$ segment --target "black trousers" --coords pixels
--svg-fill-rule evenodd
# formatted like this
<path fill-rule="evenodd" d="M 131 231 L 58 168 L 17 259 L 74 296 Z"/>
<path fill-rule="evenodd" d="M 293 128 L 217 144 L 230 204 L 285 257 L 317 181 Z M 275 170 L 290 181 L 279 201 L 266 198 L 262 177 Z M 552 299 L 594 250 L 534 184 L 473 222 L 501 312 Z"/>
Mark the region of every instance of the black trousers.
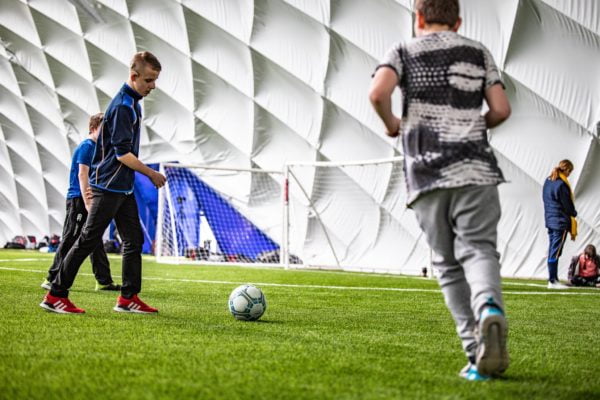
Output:
<path fill-rule="evenodd" d="M 51 295 L 62 297 L 68 296 L 68 292 L 83 261 L 94 249 L 112 219 L 114 219 L 123 244 L 122 261 L 122 284 L 121 295 L 128 298 L 141 291 L 141 254 L 143 243 L 143 234 L 139 220 L 138 210 L 134 194 L 125 194 L 93 189 L 93 197 L 92 206 L 86 222 L 78 239 L 65 256 L 56 279 L 52 283 Z"/>
<path fill-rule="evenodd" d="M 587 286 L 594 287 L 595 285 L 600 283 L 600 276 L 596 277 L 590 277 L 574 276 L 571 280 L 571 284 L 575 286 Z"/>
<path fill-rule="evenodd" d="M 59 271 L 60 266 L 66 255 L 80 235 L 83 226 L 86 221 L 88 214 L 82 196 L 66 200 L 66 215 L 63 227 L 62 238 L 49 271 L 46 279 L 51 282 L 55 279 Z M 93 250 L 90 257 L 93 272 L 97 281 L 102 285 L 107 285 L 113 282 L 110 270 L 109 262 L 101 240 L 101 238 L 97 245 Z"/>

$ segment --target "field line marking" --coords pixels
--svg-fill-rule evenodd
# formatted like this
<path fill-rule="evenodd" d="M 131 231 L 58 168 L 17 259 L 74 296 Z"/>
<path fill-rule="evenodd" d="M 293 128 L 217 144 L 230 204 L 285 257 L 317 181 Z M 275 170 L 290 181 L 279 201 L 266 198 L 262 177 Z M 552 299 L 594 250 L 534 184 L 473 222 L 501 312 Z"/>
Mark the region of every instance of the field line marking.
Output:
<path fill-rule="evenodd" d="M 229 281 L 174 278 L 150 277 L 144 277 L 143 280 L 180 282 L 212 284 L 233 285 L 253 284 L 258 286 L 277 287 L 302 288 L 341 290 L 374 291 L 410 292 L 433 293 L 441 293 L 440 289 L 399 288 L 347 286 L 323 285 L 301 284 L 290 284 L 251 282 L 241 282 Z M 569 289 L 565 291 L 522 292 L 516 291 L 510 291 L 504 290 L 502 294 L 529 295 L 569 295 L 592 296 L 600 296 L 600 290 L 599 293 L 572 291 Z M 48 271 L 6 267 L 0 267 L 0 270 L 39 273 L 45 273 Z M 90 273 L 80 273 L 80 275 L 87 276 L 95 276 Z"/>
<path fill-rule="evenodd" d="M 306 273 L 331 274 L 354 276 L 384 277 L 388 278 L 397 279 L 433 280 L 435 278 L 417 276 L 394 274 L 384 274 L 360 272 L 346 271 L 337 270 L 335 271 L 326 270 L 300 269 L 295 269 L 295 271 Z M 503 282 L 503 286 L 522 286 L 533 287 L 546 288 L 547 284 L 507 281 Z M 26 262 L 33 261 L 45 261 L 49 258 L 29 258 L 25 259 L 0 259 L 0 262 L 22 261 Z M 108 255 L 109 259 L 121 259 L 121 255 Z"/>

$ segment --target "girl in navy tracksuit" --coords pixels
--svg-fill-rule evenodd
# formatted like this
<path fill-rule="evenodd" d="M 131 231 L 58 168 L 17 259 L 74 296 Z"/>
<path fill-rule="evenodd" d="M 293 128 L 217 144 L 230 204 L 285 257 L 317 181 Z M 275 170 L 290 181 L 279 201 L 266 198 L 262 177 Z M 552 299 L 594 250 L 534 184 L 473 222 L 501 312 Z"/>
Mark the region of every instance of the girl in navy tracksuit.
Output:
<path fill-rule="evenodd" d="M 549 239 L 548 267 L 549 277 L 548 288 L 561 288 L 566 287 L 558 281 L 558 261 L 568 234 L 570 234 L 573 241 L 577 233 L 577 224 L 575 218 L 577 215 L 574 204 L 572 191 L 567 178 L 574 168 L 572 162 L 568 160 L 562 160 L 552 171 L 551 175 L 545 180 L 543 187 L 543 197 L 545 220 L 545 225 L 548 231 Z"/>

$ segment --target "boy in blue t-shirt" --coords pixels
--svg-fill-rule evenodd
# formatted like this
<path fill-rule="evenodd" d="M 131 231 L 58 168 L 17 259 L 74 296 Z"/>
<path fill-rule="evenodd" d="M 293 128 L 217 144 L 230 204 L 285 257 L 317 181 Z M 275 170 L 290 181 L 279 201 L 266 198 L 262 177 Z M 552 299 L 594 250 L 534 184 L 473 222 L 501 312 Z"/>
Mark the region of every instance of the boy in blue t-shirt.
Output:
<path fill-rule="evenodd" d="M 454 319 L 468 362 L 459 375 L 469 380 L 485 380 L 503 373 L 509 364 L 506 343 L 508 333 L 501 290 L 499 255 L 496 249 L 497 227 L 501 212 L 497 187 L 504 179 L 487 139 L 486 129 L 499 125 L 510 115 L 510 108 L 498 70 L 490 53 L 481 43 L 466 38 L 456 33 L 461 23 L 458 0 L 415 0 L 415 38 L 390 49 L 376 70 L 370 91 L 370 100 L 392 138 L 402 134 L 408 206 L 414 209 L 418 221 L 434 253 L 433 266 L 448 307 Z M 402 120 L 392 113 L 391 96 L 397 85 L 403 94 Z M 485 115 L 481 114 L 484 99 L 490 109 Z"/>
<path fill-rule="evenodd" d="M 53 263 L 49 269 L 47 277 L 41 286 L 47 290 L 51 290 L 51 283 L 57 275 L 63 259 L 79 236 L 88 214 L 92 202 L 83 195 L 89 186 L 89 170 L 94 153 L 101 123 L 104 115 L 100 113 L 92 116 L 89 121 L 89 137 L 80 143 L 73 153 L 69 181 L 69 187 L 67 193 L 65 222 L 63 226 L 62 239 L 56 252 Z M 92 269 L 96 279 L 96 290 L 107 290 L 116 291 L 120 290 L 120 285 L 114 283 L 111 276 L 109 262 L 101 240 L 98 245 L 90 255 Z"/>

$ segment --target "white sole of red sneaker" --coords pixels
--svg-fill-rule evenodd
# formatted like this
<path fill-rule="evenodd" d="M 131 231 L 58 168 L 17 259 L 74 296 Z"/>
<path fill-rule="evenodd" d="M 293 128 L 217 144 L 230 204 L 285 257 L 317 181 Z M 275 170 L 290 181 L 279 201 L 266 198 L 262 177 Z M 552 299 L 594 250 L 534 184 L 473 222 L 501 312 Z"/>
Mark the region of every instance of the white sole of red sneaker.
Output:
<path fill-rule="evenodd" d="M 126 309 L 116 306 L 112 309 L 117 312 L 128 313 L 150 314 L 157 314 L 158 312 L 159 311 L 154 312 L 150 312 L 142 311 L 138 310 Z"/>
<path fill-rule="evenodd" d="M 85 312 L 81 313 L 78 313 L 70 312 L 58 309 L 55 308 L 50 305 L 49 305 L 44 302 L 43 302 L 39 304 L 40 306 L 41 307 L 48 311 L 61 314 L 72 314 L 76 315 L 78 314 L 82 314 Z"/>

